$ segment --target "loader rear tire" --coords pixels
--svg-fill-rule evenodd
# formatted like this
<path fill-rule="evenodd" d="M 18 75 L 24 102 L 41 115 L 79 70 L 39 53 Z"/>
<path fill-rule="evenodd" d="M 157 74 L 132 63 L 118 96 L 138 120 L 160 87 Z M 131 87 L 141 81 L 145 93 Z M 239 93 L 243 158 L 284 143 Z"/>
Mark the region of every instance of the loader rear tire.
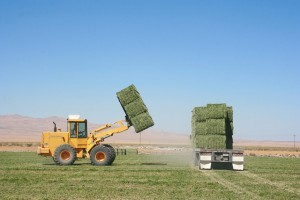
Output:
<path fill-rule="evenodd" d="M 91 151 L 90 155 L 90 159 L 92 164 L 98 166 L 104 166 L 111 165 L 111 161 L 112 157 L 111 152 L 109 148 L 103 145 L 96 145 Z"/>
<path fill-rule="evenodd" d="M 67 144 L 64 144 L 60 146 L 55 150 L 53 159 L 56 164 L 61 165 L 71 165 L 75 162 L 76 158 L 76 153 L 75 149 L 71 146 Z"/>
<path fill-rule="evenodd" d="M 111 156 L 111 160 L 110 163 L 112 164 L 114 161 L 116 157 L 116 153 L 115 150 L 111 145 L 107 144 L 103 144 L 103 146 L 106 146 L 110 151 Z"/>

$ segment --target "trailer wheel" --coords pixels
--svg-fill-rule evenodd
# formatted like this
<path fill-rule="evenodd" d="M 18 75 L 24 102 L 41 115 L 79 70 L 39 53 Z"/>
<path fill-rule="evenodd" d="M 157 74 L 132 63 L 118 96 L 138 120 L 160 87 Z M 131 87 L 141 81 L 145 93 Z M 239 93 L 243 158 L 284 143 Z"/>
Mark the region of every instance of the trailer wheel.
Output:
<path fill-rule="evenodd" d="M 103 145 L 97 145 L 91 150 L 90 154 L 90 158 L 91 162 L 93 165 L 102 166 L 111 165 L 111 161 L 112 155 L 111 157 L 110 149 L 107 147 Z"/>
<path fill-rule="evenodd" d="M 116 157 L 116 153 L 115 150 L 111 145 L 107 144 L 103 144 L 103 146 L 105 146 L 110 150 L 111 158 L 110 164 L 112 164 L 114 161 Z"/>
<path fill-rule="evenodd" d="M 75 149 L 71 146 L 67 144 L 62 144 L 64 145 L 59 146 L 55 151 L 53 159 L 56 164 L 61 165 L 71 165 L 75 162 L 76 158 L 76 153 Z"/>

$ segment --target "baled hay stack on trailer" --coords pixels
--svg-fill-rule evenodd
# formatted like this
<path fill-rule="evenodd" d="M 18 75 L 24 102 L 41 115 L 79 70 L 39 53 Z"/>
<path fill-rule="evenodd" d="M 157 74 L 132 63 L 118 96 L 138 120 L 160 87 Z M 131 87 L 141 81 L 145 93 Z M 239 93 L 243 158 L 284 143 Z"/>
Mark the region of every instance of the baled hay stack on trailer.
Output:
<path fill-rule="evenodd" d="M 207 119 L 225 119 L 227 116 L 227 111 L 226 104 L 207 104 Z"/>
<path fill-rule="evenodd" d="M 196 148 L 214 149 L 225 149 L 226 147 L 227 138 L 225 136 L 219 135 L 196 135 L 194 139 L 194 144 Z"/>
<path fill-rule="evenodd" d="M 226 107 L 226 104 L 209 104 L 205 107 L 198 107 L 194 108 L 192 118 L 192 143 L 194 147 L 199 148 L 203 148 L 226 149 L 232 149 L 232 142 L 233 144 L 232 138 L 233 130 L 232 126 L 233 120 L 233 112 L 232 107 Z"/>
<path fill-rule="evenodd" d="M 231 107 L 227 107 L 227 115 L 229 122 L 231 122 L 232 124 L 233 120 L 233 108 Z"/>
<path fill-rule="evenodd" d="M 138 91 L 134 85 L 130 85 L 130 86 L 124 89 L 119 92 L 117 92 L 117 96 L 121 105 L 122 106 L 125 113 L 126 113 L 127 119 L 134 127 L 135 128 L 135 132 L 140 132 L 154 125 L 153 119 L 152 118 L 149 113 L 147 108 L 142 99 Z"/>

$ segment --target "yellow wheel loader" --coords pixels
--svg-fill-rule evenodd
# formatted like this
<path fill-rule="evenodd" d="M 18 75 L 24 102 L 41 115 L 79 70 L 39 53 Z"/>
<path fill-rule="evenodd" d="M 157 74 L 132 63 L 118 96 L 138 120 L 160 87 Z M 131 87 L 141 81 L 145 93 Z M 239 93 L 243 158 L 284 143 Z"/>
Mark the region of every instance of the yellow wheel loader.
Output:
<path fill-rule="evenodd" d="M 140 132 L 154 125 L 154 123 L 139 93 L 133 84 L 117 93 L 118 99 L 126 115 L 125 120 L 120 120 L 113 124 L 107 124 L 93 131 L 88 136 L 87 131 L 87 119 L 80 119 L 80 115 L 70 115 L 67 121 L 67 132 L 62 132 L 61 129 L 57 129 L 56 124 L 54 122 L 54 132 L 43 132 L 42 135 L 41 146 L 38 147 L 37 154 L 45 156 L 51 156 L 56 164 L 63 165 L 72 165 L 77 158 L 82 158 L 89 157 L 93 165 L 110 165 L 114 162 L 116 155 L 114 148 L 107 144 L 101 144 L 105 139 L 119 133 L 126 131 L 131 126 L 135 127 L 135 132 Z"/>
<path fill-rule="evenodd" d="M 41 145 L 36 152 L 40 155 L 53 157 L 54 162 L 59 165 L 72 165 L 77 158 L 90 158 L 92 165 L 110 165 L 114 162 L 116 155 L 114 148 L 110 145 L 101 143 L 107 138 L 127 130 L 130 126 L 126 120 L 122 121 L 118 121 L 113 124 L 107 124 L 93 131 L 88 135 L 87 130 L 87 119 L 80 119 L 78 116 L 70 115 L 67 121 L 68 132 L 62 132 L 61 129 L 57 129 L 54 122 L 54 132 L 43 132 L 42 135 Z"/>

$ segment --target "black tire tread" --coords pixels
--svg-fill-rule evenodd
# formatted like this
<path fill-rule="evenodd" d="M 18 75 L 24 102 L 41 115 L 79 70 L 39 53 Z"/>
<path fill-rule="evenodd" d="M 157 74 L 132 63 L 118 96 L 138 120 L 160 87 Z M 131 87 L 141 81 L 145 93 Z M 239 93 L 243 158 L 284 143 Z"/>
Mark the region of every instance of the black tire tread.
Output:
<path fill-rule="evenodd" d="M 114 161 L 116 157 L 116 153 L 115 150 L 111 145 L 107 144 L 102 144 L 105 146 L 108 148 L 109 148 L 111 156 L 111 160 L 110 163 L 112 164 Z"/>
<path fill-rule="evenodd" d="M 93 148 L 90 153 L 90 159 L 92 164 L 98 166 L 107 166 L 113 164 L 111 163 L 112 157 L 110 148 L 107 147 L 103 145 L 97 145 L 94 147 Z M 101 151 L 106 155 L 106 159 L 103 161 L 99 162 L 95 160 L 95 156 L 97 152 L 98 152 Z"/>
<path fill-rule="evenodd" d="M 76 155 L 77 155 L 75 150 L 71 145 L 67 144 L 63 144 L 56 148 L 56 149 L 54 153 L 53 159 L 56 164 L 59 165 L 72 165 L 75 161 L 77 159 Z M 60 152 L 64 150 L 66 150 L 70 151 L 71 155 L 71 159 L 69 161 L 65 162 L 63 162 L 60 158 Z"/>

